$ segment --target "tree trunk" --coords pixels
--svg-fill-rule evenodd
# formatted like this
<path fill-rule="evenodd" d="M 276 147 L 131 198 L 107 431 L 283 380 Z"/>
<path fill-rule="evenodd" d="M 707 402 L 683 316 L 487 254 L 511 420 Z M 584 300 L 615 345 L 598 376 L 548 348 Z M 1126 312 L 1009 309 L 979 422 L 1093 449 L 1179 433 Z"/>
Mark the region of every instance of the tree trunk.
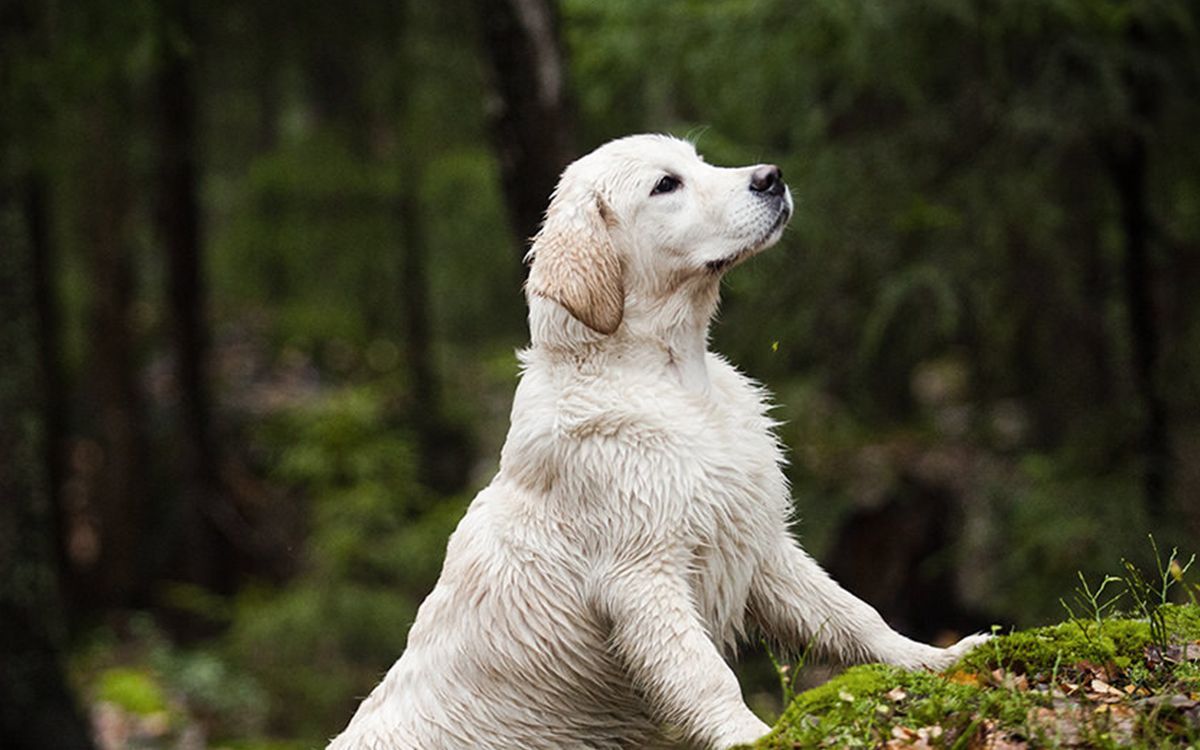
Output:
<path fill-rule="evenodd" d="M 69 581 L 70 561 L 67 548 L 68 529 L 62 495 L 64 477 L 66 433 L 66 405 L 69 399 L 66 389 L 60 357 L 60 304 L 55 281 L 57 256 L 49 231 L 48 191 L 42 176 L 31 174 L 26 178 L 24 201 L 25 222 L 31 254 L 32 303 L 36 324 L 38 374 L 41 385 L 42 459 L 54 558 L 56 577 L 62 587 Z"/>
<path fill-rule="evenodd" d="M 403 329 L 409 384 L 409 421 L 416 435 L 420 459 L 419 469 L 421 482 L 442 495 L 451 495 L 464 490 L 468 479 L 472 453 L 469 436 L 446 421 L 441 402 L 441 396 L 432 347 L 432 334 L 429 316 L 428 279 L 425 257 L 428 248 L 424 238 L 416 194 L 412 187 L 406 186 L 399 199 L 398 216 L 401 229 L 402 246 L 400 250 L 400 297 L 404 315 Z"/>
<path fill-rule="evenodd" d="M 1152 231 L 1147 191 L 1148 151 L 1145 129 L 1153 120 L 1158 108 L 1156 82 L 1142 70 L 1131 68 L 1126 70 L 1125 85 L 1131 104 L 1128 123 L 1107 145 L 1108 164 L 1119 206 L 1123 248 L 1123 265 L 1127 314 L 1132 351 L 1134 383 L 1142 403 L 1143 419 L 1139 443 L 1142 456 L 1145 504 L 1151 517 L 1159 520 L 1165 516 L 1172 472 L 1167 403 L 1157 382 L 1160 336 L 1153 290 L 1154 282 L 1149 243 Z M 1132 48 L 1145 48 L 1145 31 L 1135 25 L 1129 35 Z"/>
<path fill-rule="evenodd" d="M 141 426 L 141 409 L 136 376 L 136 357 L 130 315 L 135 294 L 128 226 L 132 207 L 124 133 L 129 118 L 123 115 L 124 105 L 110 99 L 92 102 L 88 110 L 90 155 L 84 168 L 84 196 L 81 220 L 91 282 L 91 351 L 86 371 L 95 440 L 90 450 L 95 473 L 87 506 L 94 526 L 89 542 L 79 545 L 74 560 L 82 564 L 80 592 L 87 604 L 105 606 L 144 603 L 148 576 L 142 553 L 146 498 L 145 454 Z"/>
<path fill-rule="evenodd" d="M 231 592 L 236 558 L 216 519 L 236 515 L 236 510 L 222 493 L 217 452 L 212 432 L 212 405 L 207 371 L 209 340 L 201 210 L 198 197 L 196 76 L 195 27 L 189 2 L 178 0 L 167 7 L 175 29 L 185 37 L 189 46 L 168 48 L 156 81 L 159 122 L 159 165 L 156 215 L 159 237 L 167 259 L 168 302 L 171 314 L 178 404 L 179 434 L 178 472 L 182 489 L 171 530 L 179 540 L 172 551 L 171 575 L 214 591 Z"/>
<path fill-rule="evenodd" d="M 1112 172 L 1120 209 L 1123 246 L 1123 262 L 1127 316 L 1132 347 L 1134 382 L 1142 403 L 1143 417 L 1140 442 L 1143 463 L 1145 502 L 1151 516 L 1158 519 L 1164 516 L 1171 468 L 1167 407 L 1156 380 L 1159 351 L 1159 333 L 1153 296 L 1153 275 L 1148 247 L 1149 219 L 1146 198 L 1146 144 L 1143 136 L 1131 133 L 1112 162 Z"/>
<path fill-rule="evenodd" d="M 35 749 L 74 750 L 92 746 L 88 731 L 65 681 L 60 656 L 65 631 L 54 571 L 53 539 L 55 531 L 45 473 L 44 444 L 47 439 L 41 401 L 50 395 L 38 388 L 41 353 L 36 350 L 38 315 L 35 305 L 36 248 L 31 238 L 39 229 L 27 225 L 25 233 L 16 229 L 20 212 L 9 174 L 3 174 L 0 195 L 0 271 L 0 352 L 4 352 L 4 366 L 0 368 L 0 666 L 0 744 L 13 750 Z"/>
<path fill-rule="evenodd" d="M 491 136 L 500 164 L 502 185 L 511 224 L 519 245 L 523 248 L 539 227 L 550 195 L 561 171 L 575 154 L 575 122 L 566 84 L 568 68 L 563 53 L 555 4 L 549 0 L 479 0 L 478 8 L 483 26 L 485 53 L 490 64 L 491 84 L 497 103 L 490 115 Z"/>

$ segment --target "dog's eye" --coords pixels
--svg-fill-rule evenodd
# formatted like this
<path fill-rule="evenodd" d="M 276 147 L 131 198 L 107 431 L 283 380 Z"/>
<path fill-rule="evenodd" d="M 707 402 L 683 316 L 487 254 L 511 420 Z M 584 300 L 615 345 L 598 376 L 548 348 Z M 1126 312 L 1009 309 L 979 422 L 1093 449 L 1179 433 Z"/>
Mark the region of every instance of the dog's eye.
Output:
<path fill-rule="evenodd" d="M 650 195 L 655 195 L 669 193 L 674 191 L 681 187 L 682 183 L 678 178 L 670 175 L 665 175 L 656 183 Z"/>

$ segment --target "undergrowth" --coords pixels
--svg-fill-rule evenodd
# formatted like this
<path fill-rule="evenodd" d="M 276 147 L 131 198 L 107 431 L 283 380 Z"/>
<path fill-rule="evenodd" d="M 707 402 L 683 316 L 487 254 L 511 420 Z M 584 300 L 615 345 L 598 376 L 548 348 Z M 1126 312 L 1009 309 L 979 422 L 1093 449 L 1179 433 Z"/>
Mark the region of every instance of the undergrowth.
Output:
<path fill-rule="evenodd" d="M 1175 549 L 1165 558 L 1151 540 L 1158 569 L 1148 574 L 1123 559 L 1123 573 L 1091 583 L 1083 575 L 1070 600 L 1062 600 L 1069 618 L 1058 624 L 998 635 L 942 674 L 911 672 L 883 665 L 855 666 L 824 685 L 796 695 L 770 735 L 755 745 L 759 748 L 841 747 L 918 748 L 975 748 L 1094 747 L 1098 748 L 1188 746 L 1200 741 L 1200 587 L 1186 578 L 1195 556 L 1181 562 Z"/>

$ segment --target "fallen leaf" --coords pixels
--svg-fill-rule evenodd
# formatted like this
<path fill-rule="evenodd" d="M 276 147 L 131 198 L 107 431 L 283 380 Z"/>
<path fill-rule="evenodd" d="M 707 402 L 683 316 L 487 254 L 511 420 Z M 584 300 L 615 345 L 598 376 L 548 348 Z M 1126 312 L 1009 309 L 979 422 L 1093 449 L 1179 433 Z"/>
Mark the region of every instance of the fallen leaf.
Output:
<path fill-rule="evenodd" d="M 933 750 L 933 746 L 918 738 L 914 740 L 907 740 L 895 739 L 889 740 L 882 746 L 887 750 Z"/>
<path fill-rule="evenodd" d="M 933 746 L 929 744 L 926 737 L 922 736 L 921 730 L 915 730 L 898 724 L 891 729 L 892 738 L 885 743 L 884 747 L 890 750 L 898 750 L 902 749 L 913 750 L 932 750 Z"/>
<path fill-rule="evenodd" d="M 1088 660 L 1082 660 L 1076 663 L 1075 668 L 1079 673 L 1106 681 L 1110 681 L 1109 669 L 1105 666 L 1096 664 Z"/>
<path fill-rule="evenodd" d="M 1091 690 L 1097 694 L 1120 697 L 1124 697 L 1124 693 L 1101 679 L 1093 679 L 1090 684 Z"/>
<path fill-rule="evenodd" d="M 982 687 L 983 682 L 979 675 L 974 673 L 962 671 L 957 671 L 947 676 L 947 679 L 953 683 L 973 687 Z"/>

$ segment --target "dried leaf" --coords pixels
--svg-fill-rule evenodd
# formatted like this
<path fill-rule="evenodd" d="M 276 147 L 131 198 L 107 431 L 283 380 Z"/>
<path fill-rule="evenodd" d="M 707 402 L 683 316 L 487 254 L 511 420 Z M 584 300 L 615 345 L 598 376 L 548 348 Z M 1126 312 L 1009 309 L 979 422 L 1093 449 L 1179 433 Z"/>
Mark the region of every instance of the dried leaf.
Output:
<path fill-rule="evenodd" d="M 957 671 L 947 676 L 947 679 L 953 683 L 977 688 L 982 687 L 983 682 L 978 674 L 964 671 Z"/>
<path fill-rule="evenodd" d="M 897 749 L 904 748 L 910 750 L 932 750 L 933 745 L 929 745 L 927 728 L 916 730 L 903 726 L 897 725 L 890 730 L 892 738 L 885 743 L 884 747 L 889 749 Z"/>
<path fill-rule="evenodd" d="M 1102 696 L 1107 696 L 1124 697 L 1124 693 L 1101 679 L 1092 679 L 1090 686 L 1093 692 Z"/>

